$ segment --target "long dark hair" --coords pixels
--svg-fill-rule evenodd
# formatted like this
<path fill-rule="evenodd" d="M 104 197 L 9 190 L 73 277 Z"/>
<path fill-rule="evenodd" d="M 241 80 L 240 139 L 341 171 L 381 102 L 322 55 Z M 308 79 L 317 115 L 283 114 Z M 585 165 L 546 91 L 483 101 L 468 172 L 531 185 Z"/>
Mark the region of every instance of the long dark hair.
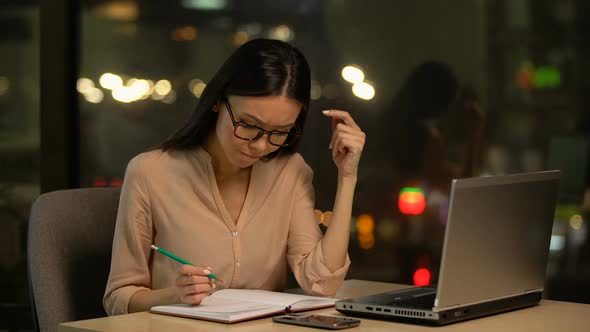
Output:
<path fill-rule="evenodd" d="M 309 66 L 304 56 L 299 50 L 287 43 L 278 40 L 262 39 L 254 39 L 242 45 L 231 55 L 208 83 L 195 110 L 185 125 L 158 147 L 163 150 L 187 150 L 201 144 L 214 128 L 218 117 L 218 112 L 214 112 L 213 108 L 218 102 L 231 95 L 244 96 L 279 96 L 283 95 L 296 100 L 303 105 L 295 124 L 301 135 L 309 107 L 311 78 Z M 280 148 L 276 151 L 266 156 L 266 160 L 280 153 L 293 153 L 297 148 L 299 139 L 292 144 Z"/>

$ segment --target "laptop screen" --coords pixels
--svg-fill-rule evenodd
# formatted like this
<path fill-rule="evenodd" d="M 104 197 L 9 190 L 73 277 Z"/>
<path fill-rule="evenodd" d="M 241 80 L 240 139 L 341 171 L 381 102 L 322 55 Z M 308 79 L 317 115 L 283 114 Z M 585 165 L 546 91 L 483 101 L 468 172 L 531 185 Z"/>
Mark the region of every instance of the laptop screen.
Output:
<path fill-rule="evenodd" d="M 436 311 L 468 304 L 473 304 L 531 292 L 543 290 L 554 212 L 558 193 L 560 171 L 548 171 L 535 173 L 454 180 L 452 185 L 448 219 L 446 229 L 435 307 Z"/>

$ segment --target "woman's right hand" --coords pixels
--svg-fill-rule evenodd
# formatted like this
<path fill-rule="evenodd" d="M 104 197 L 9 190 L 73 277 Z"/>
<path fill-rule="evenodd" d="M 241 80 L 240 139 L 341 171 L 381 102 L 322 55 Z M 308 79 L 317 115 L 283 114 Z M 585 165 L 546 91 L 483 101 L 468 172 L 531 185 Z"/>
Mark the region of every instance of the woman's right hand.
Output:
<path fill-rule="evenodd" d="M 212 273 L 211 268 L 200 267 L 188 265 L 182 265 L 178 271 L 179 275 L 176 281 L 176 290 L 177 296 L 181 303 L 192 305 L 199 305 L 206 296 L 208 296 L 215 287 L 214 281 L 207 276 Z"/>

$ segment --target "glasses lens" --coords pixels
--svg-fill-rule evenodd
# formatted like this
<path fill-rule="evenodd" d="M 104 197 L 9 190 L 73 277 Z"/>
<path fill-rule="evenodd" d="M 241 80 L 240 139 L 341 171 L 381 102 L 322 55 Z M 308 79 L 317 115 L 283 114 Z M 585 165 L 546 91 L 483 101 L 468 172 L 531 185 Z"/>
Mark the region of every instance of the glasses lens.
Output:
<path fill-rule="evenodd" d="M 236 136 L 240 138 L 249 140 L 254 139 L 259 135 L 259 129 L 255 127 L 240 124 L 236 127 L 234 132 Z"/>
<path fill-rule="evenodd" d="M 262 136 L 263 136 L 263 132 L 255 126 L 239 123 L 235 128 L 234 132 L 235 136 L 241 139 L 248 140 L 255 140 Z M 293 130 L 290 132 L 280 133 L 274 132 L 270 134 L 268 139 L 270 144 L 278 146 L 285 146 L 290 144 L 294 141 L 298 134 Z"/>
<path fill-rule="evenodd" d="M 270 136 L 269 140 L 271 144 L 278 145 L 282 145 L 288 143 L 289 133 L 272 133 Z"/>

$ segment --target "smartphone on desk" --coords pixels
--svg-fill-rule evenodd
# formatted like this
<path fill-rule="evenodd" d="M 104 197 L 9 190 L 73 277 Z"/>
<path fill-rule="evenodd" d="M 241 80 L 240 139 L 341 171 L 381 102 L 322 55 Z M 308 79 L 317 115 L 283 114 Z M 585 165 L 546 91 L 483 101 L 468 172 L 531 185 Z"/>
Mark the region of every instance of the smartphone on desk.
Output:
<path fill-rule="evenodd" d="M 298 325 L 303 326 L 327 329 L 335 330 L 340 329 L 355 327 L 360 324 L 360 320 L 348 318 L 327 316 L 323 315 L 303 314 L 291 314 L 282 316 L 272 317 L 274 322 Z"/>

